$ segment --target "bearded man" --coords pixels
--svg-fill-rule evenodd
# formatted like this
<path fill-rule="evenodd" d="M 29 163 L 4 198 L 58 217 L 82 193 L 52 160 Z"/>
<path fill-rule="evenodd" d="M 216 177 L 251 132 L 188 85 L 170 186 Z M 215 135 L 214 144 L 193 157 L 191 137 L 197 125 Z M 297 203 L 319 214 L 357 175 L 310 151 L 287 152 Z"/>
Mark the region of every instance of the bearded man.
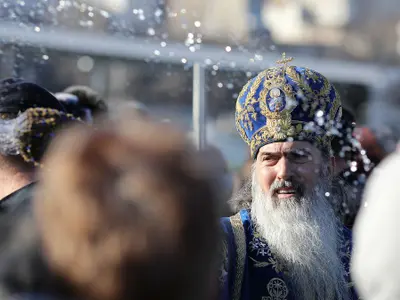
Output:
<path fill-rule="evenodd" d="M 351 289 L 348 267 L 351 243 L 350 233 L 336 218 L 332 205 L 334 196 L 331 191 L 331 176 L 334 162 L 330 154 L 331 128 L 341 120 L 341 104 L 339 94 L 324 76 L 310 69 L 287 65 L 290 59 L 282 59 L 278 66 L 263 71 L 245 85 L 237 100 L 235 117 L 237 130 L 250 148 L 253 160 L 251 187 L 244 187 L 241 197 L 252 199 L 238 214 L 221 220 L 225 236 L 223 247 L 224 259 L 221 271 L 222 299 L 237 300 L 257 299 L 266 300 L 301 299 L 305 300 L 356 299 L 355 292 Z M 278 92 L 281 96 L 283 105 L 277 110 L 269 110 L 269 103 Z"/>

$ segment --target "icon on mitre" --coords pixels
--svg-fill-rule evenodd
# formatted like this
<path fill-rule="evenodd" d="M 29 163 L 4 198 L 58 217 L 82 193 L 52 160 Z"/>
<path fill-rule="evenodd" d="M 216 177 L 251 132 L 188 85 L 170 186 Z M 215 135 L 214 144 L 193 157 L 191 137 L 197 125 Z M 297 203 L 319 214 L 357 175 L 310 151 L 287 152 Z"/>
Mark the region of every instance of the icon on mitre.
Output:
<path fill-rule="evenodd" d="M 272 112 L 280 112 L 285 109 L 286 103 L 284 93 L 278 88 L 274 88 L 269 91 L 269 96 L 267 101 L 268 109 Z"/>

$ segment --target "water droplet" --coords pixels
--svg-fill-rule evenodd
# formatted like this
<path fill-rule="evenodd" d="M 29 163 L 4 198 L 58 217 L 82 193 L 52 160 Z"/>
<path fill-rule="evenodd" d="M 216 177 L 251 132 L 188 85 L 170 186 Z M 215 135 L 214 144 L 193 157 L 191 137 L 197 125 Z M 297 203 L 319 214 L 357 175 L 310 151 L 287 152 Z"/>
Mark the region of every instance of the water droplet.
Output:
<path fill-rule="evenodd" d="M 216 85 L 220 88 L 224 87 L 223 86 L 223 83 L 220 82 Z"/>
<path fill-rule="evenodd" d="M 190 39 L 194 39 L 194 34 L 192 33 L 188 33 L 188 38 Z"/>
<path fill-rule="evenodd" d="M 196 50 L 194 46 L 190 46 L 189 49 L 191 52 L 195 52 Z"/>
<path fill-rule="evenodd" d="M 316 116 L 320 118 L 321 117 L 323 116 L 323 112 L 324 111 L 320 110 L 316 113 Z"/>
<path fill-rule="evenodd" d="M 255 55 L 254 59 L 259 61 L 263 60 L 263 56 L 258 54 L 255 54 Z"/>
<path fill-rule="evenodd" d="M 158 50 L 154 50 L 154 54 L 158 56 L 160 55 L 160 51 Z"/>
<path fill-rule="evenodd" d="M 100 9 L 100 13 L 103 17 L 108 18 L 109 18 L 109 13 L 107 11 L 101 10 Z"/>
<path fill-rule="evenodd" d="M 350 168 L 351 172 L 356 172 L 357 171 L 357 167 L 355 166 L 353 166 Z"/>
<path fill-rule="evenodd" d="M 238 97 L 238 93 L 234 93 L 232 96 L 233 98 L 237 98 Z"/>
<path fill-rule="evenodd" d="M 93 21 L 90 20 L 84 21 L 83 20 L 79 22 L 80 26 L 85 27 L 89 27 L 93 26 L 94 22 L 93 24 Z"/>
<path fill-rule="evenodd" d="M 214 76 L 218 73 L 214 70 L 210 72 L 212 73 L 211 74 Z"/>
<path fill-rule="evenodd" d="M 48 60 L 49 58 L 49 56 L 48 55 L 44 55 L 42 56 L 43 60 Z"/>
<path fill-rule="evenodd" d="M 199 21 L 195 21 L 194 23 L 195 27 L 199 28 L 201 26 L 201 22 Z"/>
<path fill-rule="evenodd" d="M 236 66 L 236 62 L 232 61 L 231 63 L 230 61 L 230 66 L 231 68 L 235 68 Z"/>
<path fill-rule="evenodd" d="M 164 41 L 160 43 L 161 47 L 166 47 L 167 43 Z"/>
<path fill-rule="evenodd" d="M 134 9 L 132 10 L 133 14 L 138 14 L 138 10 L 136 9 Z"/>
<path fill-rule="evenodd" d="M 163 15 L 163 11 L 162 10 L 158 8 L 157 10 L 156 8 L 156 12 L 155 10 L 154 14 L 157 18 L 158 17 L 162 16 Z"/>
<path fill-rule="evenodd" d="M 231 83 L 227 83 L 226 86 L 228 89 L 233 89 L 234 85 Z"/>
<path fill-rule="evenodd" d="M 272 45 L 268 48 L 272 51 L 276 50 L 276 46 L 274 45 Z"/>
<path fill-rule="evenodd" d="M 187 12 L 186 9 L 183 8 L 183 10 L 182 8 L 180 12 L 183 14 L 185 14 Z"/>
<path fill-rule="evenodd" d="M 89 72 L 93 69 L 94 65 L 94 60 L 89 56 L 83 56 L 78 59 L 77 64 L 78 69 L 82 72 Z"/>
<path fill-rule="evenodd" d="M 151 36 L 155 35 L 155 30 L 152 28 L 148 28 L 147 33 Z"/>
<path fill-rule="evenodd" d="M 206 61 L 204 61 L 206 65 L 208 65 L 212 64 L 212 60 L 208 58 L 206 59 L 204 60 Z"/>
<path fill-rule="evenodd" d="M 231 51 L 231 47 L 230 46 L 226 46 L 225 49 L 226 52 L 230 52 Z"/>
<path fill-rule="evenodd" d="M 88 15 L 90 17 L 94 17 L 94 13 L 93 12 L 89 12 Z"/>
<path fill-rule="evenodd" d="M 330 195 L 329 191 L 328 193 L 327 191 L 325 194 L 326 197 L 329 197 Z"/>
<path fill-rule="evenodd" d="M 212 69 L 213 67 L 213 70 L 217 71 L 219 69 L 218 65 L 213 65 Z"/>
<path fill-rule="evenodd" d="M 35 26 L 34 29 L 35 32 L 40 32 L 41 29 L 39 28 L 41 27 Z"/>
<path fill-rule="evenodd" d="M 140 14 L 142 15 L 139 15 L 139 20 L 143 21 L 144 20 L 146 19 L 144 15 Z"/>
<path fill-rule="evenodd" d="M 187 59 L 183 58 L 182 57 L 181 61 L 183 64 L 187 63 Z"/>
<path fill-rule="evenodd" d="M 252 77 L 252 72 L 248 71 L 247 73 L 246 71 L 246 75 L 248 78 Z"/>

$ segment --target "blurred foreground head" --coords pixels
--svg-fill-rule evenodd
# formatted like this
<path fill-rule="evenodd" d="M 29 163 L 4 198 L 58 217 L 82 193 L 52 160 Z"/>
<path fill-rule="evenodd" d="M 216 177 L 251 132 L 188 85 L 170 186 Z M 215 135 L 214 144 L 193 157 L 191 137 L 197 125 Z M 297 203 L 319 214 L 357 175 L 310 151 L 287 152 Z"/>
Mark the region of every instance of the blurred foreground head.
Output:
<path fill-rule="evenodd" d="M 400 299 L 400 286 L 398 283 L 400 276 L 400 262 L 399 258 L 400 248 L 398 228 L 400 227 L 400 204 L 399 200 L 400 186 L 398 183 L 398 178 L 400 174 L 400 153 L 394 153 L 383 160 L 378 167 L 374 169 L 367 184 L 364 196 L 364 205 L 360 210 L 354 229 L 354 244 L 351 273 L 358 291 L 362 299 L 371 300 L 377 300 Z"/>
<path fill-rule="evenodd" d="M 44 169 L 37 195 L 39 201 L 35 201 L 35 211 L 42 237 L 44 250 L 51 269 L 75 287 L 85 299 L 210 299 L 210 289 L 212 285 L 218 226 L 215 197 L 204 157 L 187 145 L 184 136 L 165 124 L 157 125 L 141 121 L 119 121 L 114 123 L 109 121 L 96 128 L 76 128 L 58 138 L 52 146 L 45 161 L 52 169 Z"/>

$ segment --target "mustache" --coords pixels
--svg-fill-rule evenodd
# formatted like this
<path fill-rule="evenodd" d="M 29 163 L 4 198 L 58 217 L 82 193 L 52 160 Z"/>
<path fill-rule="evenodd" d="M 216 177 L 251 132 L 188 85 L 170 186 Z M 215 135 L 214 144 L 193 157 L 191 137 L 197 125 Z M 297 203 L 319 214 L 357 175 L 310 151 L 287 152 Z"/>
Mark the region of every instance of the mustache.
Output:
<path fill-rule="evenodd" d="M 286 180 L 275 180 L 272 184 L 270 188 L 270 191 L 271 195 L 275 195 L 277 193 L 278 189 L 285 188 L 291 188 L 295 190 L 297 194 L 302 195 L 304 194 L 305 189 L 304 185 L 293 179 L 290 179 Z"/>

